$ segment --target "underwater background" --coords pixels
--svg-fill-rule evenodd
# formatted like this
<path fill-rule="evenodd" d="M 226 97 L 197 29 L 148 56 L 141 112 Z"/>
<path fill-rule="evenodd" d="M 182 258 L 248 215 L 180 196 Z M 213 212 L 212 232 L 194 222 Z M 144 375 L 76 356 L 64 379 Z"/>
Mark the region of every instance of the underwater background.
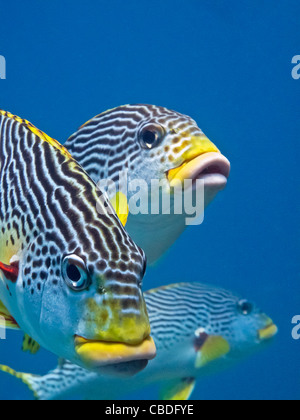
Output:
<path fill-rule="evenodd" d="M 7 80 L 0 80 L 0 107 L 29 120 L 49 135 L 63 142 L 84 122 L 104 110 L 127 103 L 149 103 L 164 106 L 192 116 L 206 135 L 214 141 L 232 164 L 232 173 L 226 190 L 220 194 L 206 211 L 204 225 L 189 228 L 157 266 L 148 269 L 144 285 L 145 289 L 179 281 L 200 281 L 233 290 L 258 304 L 279 326 L 279 334 L 271 346 L 229 370 L 198 381 L 194 399 L 300 399 L 300 342 L 292 339 L 292 317 L 300 314 L 299 271 L 300 239 L 300 174 L 299 167 L 300 145 L 300 81 L 292 78 L 292 58 L 300 53 L 300 3 L 296 0 L 141 0 L 86 0 L 39 2 L 31 0 L 18 2 L 2 2 L 0 10 L 0 54 L 7 59 Z M 35 356 L 21 353 L 22 333 L 8 332 L 6 341 L 0 341 L 0 362 L 21 371 L 44 374 L 56 365 L 56 357 L 44 351 Z M 0 399 L 31 399 L 30 392 L 14 378 L 0 374 Z M 151 388 L 126 397 L 139 399 L 156 398 L 155 390 Z"/>

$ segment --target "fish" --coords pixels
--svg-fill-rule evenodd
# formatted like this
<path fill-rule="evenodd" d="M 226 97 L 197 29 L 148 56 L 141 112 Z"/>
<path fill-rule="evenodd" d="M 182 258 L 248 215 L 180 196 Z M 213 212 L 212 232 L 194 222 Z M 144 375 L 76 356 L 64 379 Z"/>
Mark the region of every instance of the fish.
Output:
<path fill-rule="evenodd" d="M 36 399 L 45 400 L 76 398 L 93 399 L 115 399 L 151 385 L 156 385 L 160 390 L 159 397 L 164 400 L 187 400 L 191 397 L 196 385 L 196 381 L 208 375 L 215 374 L 230 367 L 269 345 L 278 331 L 274 322 L 253 303 L 231 292 L 220 288 L 199 283 L 179 283 L 152 289 L 144 294 L 148 308 L 153 337 L 157 345 L 157 357 L 149 363 L 148 368 L 132 378 L 118 378 L 90 372 L 64 360 L 60 360 L 57 368 L 43 376 L 39 376 L 17 372 L 6 366 L 1 365 L 0 370 L 19 378 L 30 388 Z"/>
<path fill-rule="evenodd" d="M 150 334 L 150 325 L 146 306 L 141 288 L 146 268 L 145 253 L 132 241 L 113 208 L 88 175 L 61 144 L 44 133 L 29 122 L 6 111 L 0 111 L 0 326 L 24 331 L 27 335 L 23 346 L 33 345 L 32 352 L 38 351 L 36 344 L 87 369 L 117 372 L 123 362 L 133 374 L 144 368 L 156 353 L 155 344 Z"/>
<path fill-rule="evenodd" d="M 93 118 L 79 128 L 64 144 L 72 155 L 90 175 L 97 184 L 101 181 L 108 180 L 108 196 L 113 201 L 116 193 L 127 188 L 125 184 L 133 186 L 136 179 L 146 182 L 147 190 L 144 195 L 138 193 L 136 188 L 123 194 L 129 203 L 129 213 L 126 229 L 138 245 L 145 251 L 149 265 L 153 265 L 165 254 L 184 231 L 187 225 L 196 223 L 187 217 L 188 209 L 176 210 L 176 188 L 181 187 L 190 179 L 193 190 L 201 181 L 204 185 L 204 197 L 198 193 L 204 206 L 199 206 L 199 219 L 205 208 L 213 201 L 217 194 L 225 188 L 230 174 L 230 162 L 208 138 L 191 117 L 179 113 L 159 106 L 138 104 L 121 106 L 105 112 Z M 151 193 L 151 183 L 155 179 L 161 187 L 158 197 Z M 162 196 L 170 202 L 164 208 Z M 139 213 L 136 209 L 138 198 L 141 202 Z M 149 209 L 149 199 L 154 205 Z M 184 189 L 184 196 L 188 193 Z"/>

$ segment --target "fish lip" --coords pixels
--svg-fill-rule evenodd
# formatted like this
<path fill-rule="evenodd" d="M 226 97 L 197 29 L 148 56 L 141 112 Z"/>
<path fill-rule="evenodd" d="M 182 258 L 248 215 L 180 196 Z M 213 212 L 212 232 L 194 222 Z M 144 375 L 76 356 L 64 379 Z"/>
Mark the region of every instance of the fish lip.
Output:
<path fill-rule="evenodd" d="M 130 344 L 118 342 L 112 342 L 97 340 L 89 340 L 76 335 L 74 341 L 76 353 L 85 366 L 91 369 L 98 369 L 98 368 L 127 363 L 141 361 L 148 361 L 154 359 L 156 356 L 156 347 L 154 341 L 150 335 L 140 343 L 136 344 Z"/>
<path fill-rule="evenodd" d="M 277 335 L 278 331 L 278 327 L 271 321 L 263 328 L 259 330 L 258 331 L 258 338 L 260 342 L 269 340 L 273 338 Z"/>
<path fill-rule="evenodd" d="M 102 375 L 107 375 L 117 377 L 122 379 L 123 378 L 129 378 L 134 376 L 143 370 L 147 367 L 149 362 L 148 360 L 142 360 L 144 359 L 140 360 L 121 363 L 113 365 L 104 366 L 97 368 L 94 369 L 95 372 Z"/>
<path fill-rule="evenodd" d="M 217 152 L 206 152 L 190 160 L 186 161 L 178 167 L 168 171 L 166 175 L 170 183 L 170 187 L 175 186 L 176 181 L 182 181 L 189 179 L 194 183 L 198 180 L 203 180 L 206 187 L 213 188 L 221 190 L 225 188 L 230 174 L 230 169 L 231 169 L 229 160 L 223 155 Z"/>

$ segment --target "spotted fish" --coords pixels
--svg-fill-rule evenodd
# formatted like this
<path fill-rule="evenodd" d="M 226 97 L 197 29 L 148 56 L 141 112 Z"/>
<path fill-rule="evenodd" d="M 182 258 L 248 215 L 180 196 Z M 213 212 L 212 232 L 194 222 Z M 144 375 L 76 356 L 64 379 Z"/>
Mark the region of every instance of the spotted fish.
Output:
<path fill-rule="evenodd" d="M 197 378 L 226 368 L 264 347 L 277 332 L 277 328 L 268 316 L 264 314 L 253 304 L 227 291 L 197 283 L 168 285 L 151 291 L 145 295 L 150 317 L 153 335 L 157 344 L 158 353 L 156 359 L 150 362 L 148 368 L 134 378 L 115 378 L 92 373 L 63 360 L 56 369 L 42 377 L 16 372 L 3 365 L 0 369 L 17 377 L 29 386 L 36 398 L 45 400 L 52 399 L 67 399 L 75 396 L 91 399 L 113 399 L 152 384 L 158 384 L 161 389 L 161 399 L 188 399 L 192 394 Z"/>
<path fill-rule="evenodd" d="M 111 206 L 107 203 L 90 178 L 71 156 L 64 147 L 28 122 L 5 111 L 0 111 L 0 311 L 0 321 L 8 328 L 20 328 L 42 346 L 56 354 L 90 369 L 118 370 L 120 363 L 128 363 L 128 370 L 135 372 L 145 367 L 147 360 L 155 357 L 155 346 L 150 336 L 150 327 L 145 303 L 141 290 L 141 284 L 145 271 L 145 255 L 129 237 Z"/>
<path fill-rule="evenodd" d="M 122 190 L 125 179 L 124 172 L 129 183 L 141 179 L 147 182 L 149 192 L 152 180 L 159 181 L 164 195 L 170 197 L 170 214 L 164 214 L 162 207 L 154 212 L 143 210 L 139 213 L 130 211 L 126 228 L 137 244 L 143 248 L 150 264 L 159 259 L 170 247 L 185 229 L 186 225 L 187 211 L 178 212 L 174 211 L 175 203 L 173 187 L 187 180 L 191 180 L 194 187 L 197 180 L 202 180 L 204 184 L 204 201 L 206 206 L 212 201 L 219 191 L 225 188 L 230 171 L 230 163 L 220 152 L 216 146 L 207 138 L 199 128 L 194 120 L 189 117 L 162 107 L 150 105 L 127 105 L 110 110 L 99 115 L 89 121 L 67 140 L 65 146 L 90 175 L 97 184 L 99 180 L 108 179 L 114 182 L 118 190 Z M 133 197 L 134 189 L 126 194 L 129 202 Z M 114 189 L 108 196 L 114 198 Z"/>

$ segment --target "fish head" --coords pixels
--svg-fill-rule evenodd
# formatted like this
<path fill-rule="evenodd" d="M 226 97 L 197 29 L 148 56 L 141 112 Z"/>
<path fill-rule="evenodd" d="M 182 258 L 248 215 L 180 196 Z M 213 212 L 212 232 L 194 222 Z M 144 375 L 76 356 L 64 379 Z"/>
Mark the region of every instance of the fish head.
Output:
<path fill-rule="evenodd" d="M 258 350 L 262 349 L 265 343 L 270 343 L 277 332 L 277 328 L 270 318 L 264 314 L 253 304 L 245 300 L 241 300 L 236 294 L 220 288 L 199 283 L 180 283 L 148 291 L 145 295 L 152 327 L 152 333 L 158 348 L 158 358 L 165 367 L 169 366 L 171 372 L 175 365 L 178 376 L 194 378 L 203 373 L 203 369 L 221 370 Z"/>
<path fill-rule="evenodd" d="M 205 188 L 205 204 L 209 204 L 220 190 L 225 188 L 230 171 L 230 163 L 221 153 L 217 147 L 208 139 L 193 119 L 187 116 L 160 106 L 138 104 L 121 106 L 103 113 L 90 120 L 68 139 L 65 145 L 72 154 L 82 165 L 97 183 L 100 179 L 107 178 L 117 183 L 124 179 L 123 172 L 127 172 L 128 181 L 143 180 L 147 182 L 148 188 L 151 188 L 151 181 L 158 180 L 162 188 L 167 192 L 179 182 L 183 184 L 185 180 L 191 180 L 194 185 L 197 180 L 203 180 Z"/>
<path fill-rule="evenodd" d="M 97 371 L 110 369 L 112 373 L 124 372 L 133 374 L 144 368 L 149 360 L 155 357 L 156 353 L 155 345 L 150 335 L 150 325 L 146 306 L 141 288 L 146 269 L 146 258 L 144 252 L 131 240 L 108 201 L 111 212 L 103 216 L 96 215 L 85 225 L 81 226 L 80 215 L 76 220 L 75 228 L 66 227 L 76 235 L 68 241 L 62 240 L 70 234 L 58 224 L 55 231 L 40 234 L 24 252 L 20 264 L 20 273 L 18 282 L 24 303 L 23 307 L 27 314 L 22 316 L 21 326 L 27 321 L 24 330 L 44 347 L 60 356 L 91 370 Z M 79 210 L 82 204 L 81 197 L 74 197 L 72 205 Z"/>
<path fill-rule="evenodd" d="M 225 188 L 230 172 L 230 163 L 202 131 L 194 120 L 188 116 L 160 107 L 150 107 L 152 115 L 142 120 L 136 130 L 135 138 L 140 150 L 140 161 L 132 171 L 132 175 L 136 177 L 143 177 L 150 185 L 151 180 L 156 179 L 165 183 L 165 190 L 170 192 L 170 187 L 176 187 L 178 183 L 183 185 L 185 181 L 190 180 L 195 187 L 197 180 L 202 180 L 204 184 L 205 200 L 205 205 L 209 204 L 218 192 Z"/>
<path fill-rule="evenodd" d="M 213 299 L 210 300 L 212 304 L 209 309 L 209 315 L 206 326 L 201 326 L 194 332 L 194 347 L 197 351 L 196 362 L 196 367 L 201 367 L 209 361 L 221 358 L 221 362 L 232 363 L 244 358 L 257 351 L 263 348 L 265 344 L 269 344 L 278 331 L 277 327 L 270 318 L 261 311 L 256 305 L 229 292 L 217 288 L 214 293 L 216 299 L 213 305 Z"/>
<path fill-rule="evenodd" d="M 271 343 L 273 338 L 277 335 L 278 329 L 271 318 L 262 311 L 261 311 L 257 305 L 246 299 L 237 299 L 235 306 L 231 307 L 233 312 L 235 309 L 235 319 L 232 320 L 231 331 L 231 337 L 229 340 L 231 344 L 232 354 L 233 357 L 250 353 L 262 347 L 267 344 Z"/>
<path fill-rule="evenodd" d="M 133 362 L 133 371 L 146 367 L 147 361 L 155 357 L 156 352 L 154 343 L 150 335 L 150 326 L 146 307 L 141 289 L 141 281 L 143 277 L 145 268 L 143 254 L 135 252 L 131 254 L 130 262 L 121 261 L 115 264 L 100 259 L 92 262 L 87 253 L 77 251 L 58 258 L 57 281 L 46 283 L 43 295 L 43 301 L 41 323 L 43 334 L 52 335 L 54 342 L 60 343 L 58 353 L 68 350 L 67 358 L 75 361 L 82 366 L 96 371 L 109 366 Z M 116 366 L 116 372 L 120 366 Z"/>
<path fill-rule="evenodd" d="M 65 145 L 75 158 L 84 168 L 98 185 L 106 189 L 109 198 L 113 200 L 117 191 L 122 191 L 128 199 L 129 208 L 128 231 L 135 241 L 145 250 L 149 264 L 154 263 L 171 247 L 184 230 L 192 213 L 196 213 L 195 220 L 199 221 L 204 209 L 226 185 L 230 170 L 230 163 L 214 144 L 207 138 L 192 118 L 159 106 L 138 104 L 121 106 L 103 113 L 90 120 L 68 139 Z M 197 192 L 197 208 L 191 209 L 189 204 L 182 206 L 183 202 L 192 203 Z M 185 201 L 185 192 L 189 195 Z"/>
<path fill-rule="evenodd" d="M 63 146 L 27 121 L 4 111 L 0 111 L 1 120 L 11 128 L 1 134 L 1 145 L 7 152 L 7 164 L 13 171 L 1 171 L 2 182 L 5 186 L 1 199 L 6 201 L 5 223 L 1 217 L 1 235 L 0 278 L 1 304 L 10 315 L 9 319 L 13 327 L 17 325 L 42 346 L 61 357 L 95 370 L 112 365 L 126 364 L 124 371 L 143 369 L 149 360 L 155 356 L 155 345 L 150 336 L 150 326 L 145 303 L 141 289 L 142 280 L 145 273 L 146 261 L 144 253 L 131 239 L 124 228 L 126 218 L 121 222 L 109 201 L 83 169 Z M 19 164 L 20 170 L 19 175 L 11 175 Z"/>

